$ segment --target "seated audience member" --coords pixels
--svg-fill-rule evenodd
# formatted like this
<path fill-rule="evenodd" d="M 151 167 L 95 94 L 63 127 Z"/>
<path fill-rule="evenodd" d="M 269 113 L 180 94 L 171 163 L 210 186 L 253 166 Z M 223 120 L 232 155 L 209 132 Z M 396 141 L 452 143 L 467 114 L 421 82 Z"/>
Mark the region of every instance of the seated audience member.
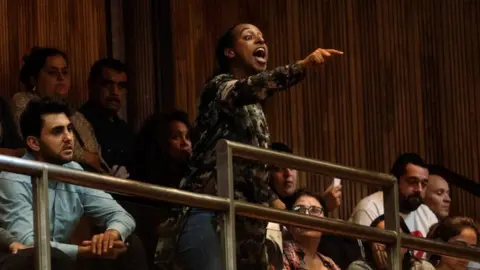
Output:
<path fill-rule="evenodd" d="M 136 140 L 134 159 L 133 166 L 129 168 L 132 179 L 158 185 L 171 187 L 175 188 L 179 186 L 180 181 L 186 172 L 188 159 L 191 152 L 190 127 L 187 113 L 180 111 L 175 111 L 167 113 L 156 113 L 148 117 L 141 129 Z M 162 229 L 159 225 L 167 220 L 170 216 L 174 206 L 168 203 L 160 202 L 147 202 L 142 200 L 139 205 L 130 212 L 135 216 L 137 223 L 137 231 L 145 246 L 148 260 L 150 265 L 153 265 L 154 255 L 156 250 L 158 237 L 173 237 L 169 232 Z M 157 258 L 157 263 L 161 264 L 161 258 Z M 142 205 L 148 204 L 153 207 L 149 208 Z M 162 268 L 171 269 L 170 266 L 162 266 Z"/>
<path fill-rule="evenodd" d="M 49 184 L 49 194 L 51 234 L 51 247 L 59 249 L 74 259 L 88 258 L 97 269 L 146 269 L 145 255 L 141 244 L 137 238 L 131 235 L 135 227 L 135 221 L 110 195 L 102 191 L 51 180 Z M 67 105 L 63 102 L 49 99 L 33 99 L 27 106 L 21 117 L 20 124 L 21 132 L 29 152 L 23 156 L 24 159 L 45 162 L 78 170 L 82 170 L 81 166 L 73 160 L 74 138 L 72 124 L 69 119 L 70 113 Z M 33 203 L 31 177 L 14 173 L 2 172 L 0 176 L 0 221 L 2 226 L 13 234 L 18 241 L 24 245 L 33 245 L 34 238 L 33 231 Z M 95 235 L 90 239 L 83 241 L 81 245 L 73 245 L 68 243 L 78 221 L 83 214 L 93 217 L 99 225 L 108 228 L 102 233 Z"/>
<path fill-rule="evenodd" d="M 128 173 L 126 169 L 131 158 L 134 135 L 133 129 L 122 119 L 118 115 L 124 104 L 128 85 L 127 68 L 125 64 L 118 60 L 110 58 L 105 58 L 95 62 L 91 68 L 89 76 L 89 99 L 79 110 L 85 117 L 91 125 L 95 133 L 96 138 L 102 149 L 102 157 L 113 171 L 115 171 L 118 177 L 128 178 Z"/>
<path fill-rule="evenodd" d="M 389 269 L 387 251 L 385 250 L 386 246 L 384 244 L 363 242 L 362 246 L 363 252 L 363 259 L 352 262 L 348 267 L 348 270 L 372 270 Z M 434 270 L 435 268 L 428 262 L 424 260 L 418 259 L 414 256 L 413 256 L 411 251 L 402 248 L 402 252 L 401 269 L 408 270 L 408 269 L 417 270 Z M 385 229 L 385 224 L 384 215 L 381 215 L 374 220 L 370 226 L 382 229 Z M 402 233 L 410 234 L 410 231 L 402 217 L 400 219 L 400 229 Z"/>
<path fill-rule="evenodd" d="M 427 238 L 460 246 L 477 246 L 479 243 L 479 235 L 480 233 L 479 228 L 471 218 L 465 217 L 447 217 L 432 226 L 428 234 Z M 434 265 L 437 270 L 452 269 L 459 270 L 474 269 L 476 268 L 469 268 L 469 261 L 465 259 L 456 258 L 448 256 L 432 254 L 429 254 L 429 261 Z M 472 266 L 474 263 L 471 263 Z"/>
<path fill-rule="evenodd" d="M 0 228 L 0 270 L 28 270 L 35 269 L 34 250 L 32 247 L 23 245 L 20 243 L 15 241 L 14 238 L 7 230 Z M 66 254 L 55 248 L 51 248 L 51 269 L 56 270 L 66 270 L 73 269 L 73 262 Z"/>
<path fill-rule="evenodd" d="M 186 113 L 181 111 L 175 111 L 167 113 L 156 113 L 148 117 L 136 139 L 134 161 L 131 175 L 133 179 L 143 181 L 148 183 L 171 187 L 178 187 L 181 179 L 185 174 L 188 167 L 188 159 L 192 150 L 192 144 L 190 138 L 190 133 L 191 127 Z"/>
<path fill-rule="evenodd" d="M 285 204 L 287 208 L 291 208 L 292 204 L 293 196 L 299 188 L 299 185 L 297 175 L 297 170 L 288 168 L 280 168 L 277 166 L 268 165 L 268 172 L 270 180 L 270 185 L 281 201 Z M 336 186 L 330 185 L 321 198 L 323 204 L 328 208 L 324 209 L 329 213 L 339 207 L 341 203 L 342 187 L 341 185 Z M 270 149 L 275 151 L 287 153 L 293 153 L 290 147 L 283 143 L 277 142 L 270 144 Z"/>
<path fill-rule="evenodd" d="M 25 149 L 22 141 L 18 133 L 18 130 L 16 126 L 9 106 L 7 102 L 0 96 L 0 154 L 8 155 L 13 156 L 20 157 L 25 153 Z"/>
<path fill-rule="evenodd" d="M 399 207 L 400 213 L 411 232 L 414 236 L 424 237 L 428 234 L 429 227 L 438 222 L 438 220 L 434 213 L 423 203 L 423 190 L 428 183 L 429 172 L 421 157 L 416 154 L 410 153 L 399 155 L 393 166 L 391 172 L 398 180 L 399 196 Z M 369 226 L 378 217 L 384 214 L 383 192 L 379 191 L 362 199 L 355 208 L 349 220 L 359 225 Z M 414 254 L 418 257 L 424 257 L 424 252 L 420 251 Z"/>
<path fill-rule="evenodd" d="M 340 268 L 344 269 L 354 260 L 359 257 L 359 248 L 355 239 L 347 238 L 332 234 L 323 234 L 318 250 L 322 254 L 333 259 L 337 263 Z M 270 175 L 270 185 L 273 190 L 289 209 L 292 205 L 293 196 L 299 187 L 296 169 L 285 168 L 281 169 L 275 166 L 268 166 L 268 172 Z M 327 205 L 327 210 L 332 211 L 340 206 L 342 197 L 342 185 L 335 186 L 331 185 L 325 192 L 322 198 L 322 205 Z M 269 222 L 267 228 L 267 238 L 277 243 L 282 249 L 282 232 L 278 223 Z M 270 149 L 281 152 L 292 153 L 292 150 L 285 144 L 278 142 L 270 144 Z M 332 245 L 339 247 L 332 250 Z"/>
<path fill-rule="evenodd" d="M 66 53 L 54 48 L 34 47 L 31 50 L 29 55 L 23 58 L 24 64 L 21 69 L 20 74 L 20 79 L 26 88 L 27 92 L 19 92 L 14 95 L 12 99 L 12 108 L 15 121 L 18 123 L 21 115 L 30 100 L 35 99 L 48 97 L 66 100 L 70 91 L 71 85 L 69 67 L 69 63 Z M 103 173 L 110 173 L 110 169 L 101 157 L 100 148 L 96 139 L 95 134 L 90 124 L 81 112 L 75 111 L 70 118 L 73 124 L 73 130 L 76 142 L 74 152 L 74 161 L 80 163 L 85 170 Z"/>
<path fill-rule="evenodd" d="M 267 171 L 269 179 L 269 183 L 272 189 L 277 195 L 282 202 L 286 205 L 287 209 L 290 209 L 293 203 L 293 196 L 299 187 L 297 175 L 297 170 L 288 168 L 280 168 L 277 166 L 269 165 Z M 278 245 L 281 251 L 283 250 L 282 229 L 281 225 L 270 221 L 267 225 L 267 229 L 266 238 Z M 293 151 L 285 144 L 279 142 L 270 143 L 270 149 L 275 151 L 287 153 L 293 153 Z"/>
<path fill-rule="evenodd" d="M 291 234 L 293 240 L 284 241 L 283 245 L 284 259 L 284 269 L 287 270 L 303 269 L 307 270 L 328 269 L 338 270 L 340 269 L 333 260 L 317 252 L 317 246 L 318 248 L 322 236 L 322 232 L 294 227 L 289 227 L 288 230 Z M 291 210 L 301 213 L 319 217 L 324 217 L 324 207 L 316 196 L 304 190 L 298 190 L 293 197 L 293 205 Z"/>
<path fill-rule="evenodd" d="M 435 214 L 439 220 L 440 220 L 448 216 L 449 214 L 451 202 L 449 185 L 443 172 L 439 169 L 429 168 L 429 174 L 428 183 L 425 189 L 425 203 Z"/>

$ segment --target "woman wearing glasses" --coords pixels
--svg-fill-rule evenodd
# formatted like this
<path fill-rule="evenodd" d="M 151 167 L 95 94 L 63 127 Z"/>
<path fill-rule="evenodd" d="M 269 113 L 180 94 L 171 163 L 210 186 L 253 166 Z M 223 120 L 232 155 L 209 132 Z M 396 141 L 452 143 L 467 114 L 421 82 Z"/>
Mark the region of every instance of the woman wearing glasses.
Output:
<path fill-rule="evenodd" d="M 462 246 L 477 246 L 479 243 L 479 229 L 475 222 L 471 218 L 465 217 L 447 217 L 436 224 L 432 226 L 427 236 L 427 238 L 452 244 Z M 464 270 L 467 269 L 469 262 L 468 260 L 451 257 L 442 255 L 430 254 L 429 261 L 434 265 L 437 270 L 446 269 Z M 470 269 L 476 269 L 474 268 L 469 268 Z"/>
<path fill-rule="evenodd" d="M 329 258 L 317 252 L 317 249 L 321 239 L 322 233 L 318 231 L 311 230 L 295 227 L 289 227 L 288 229 L 293 239 L 289 241 L 284 241 L 283 245 L 284 257 L 284 270 L 318 270 L 322 269 L 340 270 L 340 268 Z M 317 196 L 304 190 L 299 190 L 294 194 L 293 199 L 294 202 L 291 210 L 301 213 L 319 217 L 324 217 L 324 208 Z"/>

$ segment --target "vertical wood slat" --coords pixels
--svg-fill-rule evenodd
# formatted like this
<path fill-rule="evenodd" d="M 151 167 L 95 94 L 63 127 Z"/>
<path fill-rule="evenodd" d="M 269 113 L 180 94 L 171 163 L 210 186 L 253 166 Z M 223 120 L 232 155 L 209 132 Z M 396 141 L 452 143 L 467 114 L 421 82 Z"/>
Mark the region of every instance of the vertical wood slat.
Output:
<path fill-rule="evenodd" d="M 346 55 L 331 61 L 319 71 L 309 71 L 306 81 L 285 92 L 279 93 L 266 102 L 265 108 L 273 139 L 289 143 L 298 154 L 371 170 L 388 172 L 396 156 L 402 152 L 411 151 L 419 153 L 429 162 L 442 164 L 472 179 L 479 179 L 478 155 L 480 144 L 480 110 L 475 106 L 480 100 L 480 67 L 478 47 L 480 40 L 478 21 L 480 10 L 478 1 L 459 0 L 429 1 L 399 0 L 314 0 L 296 1 L 254 0 L 225 2 L 214 0 L 171 0 L 173 77 L 174 85 L 172 90 L 175 106 L 188 112 L 194 119 L 196 100 L 205 80 L 214 71 L 214 48 L 216 40 L 222 32 L 235 23 L 248 22 L 259 25 L 268 41 L 270 52 L 269 68 L 289 63 L 304 57 L 316 47 L 335 47 L 345 51 Z M 347 218 L 356 203 L 375 188 L 344 181 L 344 203 L 338 213 L 343 218 Z M 453 213 L 464 213 L 480 220 L 480 199 L 467 195 L 462 191 L 454 189 Z M 330 178 L 302 173 L 302 184 L 320 192 L 332 182 Z"/>
<path fill-rule="evenodd" d="M 157 104 L 155 64 L 154 49 L 153 51 L 154 41 L 154 36 L 152 22 L 152 1 L 148 0 L 129 0 L 124 2 L 124 8 L 123 6 L 126 46 L 125 45 L 126 63 L 129 68 L 128 110 L 127 111 L 129 121 L 134 128 L 138 130 L 146 118 L 155 111 Z"/>
<path fill-rule="evenodd" d="M 90 67 L 94 61 L 106 54 L 105 24 L 105 13 L 103 1 L 91 0 L 78 1 L 46 0 L 29 1 L 25 0 L 18 1 L 0 0 L 1 23 L 0 42 L 0 48 L 3 53 L 0 62 L 0 95 L 8 101 L 12 95 L 23 89 L 19 81 L 19 72 L 22 65 L 22 57 L 28 53 L 33 46 L 44 46 L 55 47 L 65 51 L 69 55 L 70 61 L 72 81 L 72 90 L 68 98 L 74 106 L 80 106 L 88 97 L 87 78 Z"/>

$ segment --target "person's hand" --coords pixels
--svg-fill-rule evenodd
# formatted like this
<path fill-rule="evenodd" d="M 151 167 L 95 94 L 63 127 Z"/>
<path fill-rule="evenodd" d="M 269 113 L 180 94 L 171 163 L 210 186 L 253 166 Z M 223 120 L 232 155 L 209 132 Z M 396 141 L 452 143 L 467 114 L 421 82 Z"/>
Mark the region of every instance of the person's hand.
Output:
<path fill-rule="evenodd" d="M 92 252 L 92 242 L 91 240 L 87 240 L 82 242 L 82 246 L 78 246 L 79 250 L 78 249 L 79 256 L 91 258 L 93 257 L 109 259 L 115 259 L 121 254 L 127 251 L 127 246 L 123 241 L 119 240 L 114 241 L 113 248 L 109 249 L 105 254 L 105 252 L 100 255 L 96 254 Z"/>
<path fill-rule="evenodd" d="M 18 251 L 24 249 L 32 247 L 30 246 L 26 246 L 18 242 L 14 242 L 9 245 L 9 250 L 10 250 L 12 254 L 16 254 Z"/>
<path fill-rule="evenodd" d="M 93 236 L 91 240 L 82 242 L 82 246 L 90 246 L 91 248 L 91 252 L 92 254 L 101 256 L 104 252 L 108 254 L 113 248 L 114 250 L 114 245 L 117 241 L 121 240 L 119 232 L 115 230 L 107 230 L 103 233 L 99 234 Z M 122 242 L 123 244 L 123 241 L 119 241 Z"/>
<path fill-rule="evenodd" d="M 343 55 L 343 53 L 344 52 L 333 49 L 325 49 L 319 48 L 309 55 L 304 59 L 299 62 L 307 68 L 308 68 L 320 66 L 325 63 L 326 60 L 331 57 L 337 55 Z"/>
<path fill-rule="evenodd" d="M 286 205 L 279 199 L 274 200 L 271 204 L 271 205 L 273 208 L 282 210 L 286 209 Z"/>
<path fill-rule="evenodd" d="M 340 206 L 341 205 L 342 195 L 342 185 L 336 185 L 335 187 L 332 183 L 327 189 L 324 193 L 323 198 L 326 204 L 327 211 L 330 212 L 334 210 Z"/>
<path fill-rule="evenodd" d="M 376 270 L 377 269 L 381 270 L 385 269 L 385 270 L 389 268 L 388 256 L 386 251 L 386 247 L 384 244 L 374 243 L 372 245 L 372 250 L 375 263 L 377 266 Z"/>
<path fill-rule="evenodd" d="M 96 254 L 92 252 L 92 242 L 91 240 L 87 240 L 82 242 L 82 246 L 79 246 L 79 255 L 83 257 L 97 257 L 109 259 L 115 259 L 121 254 L 127 251 L 127 246 L 123 241 L 119 240 L 114 241 L 113 246 L 113 248 L 109 249 L 106 253 L 104 252 L 100 255 Z"/>
<path fill-rule="evenodd" d="M 115 177 L 126 179 L 130 176 L 129 172 L 127 171 L 126 167 L 117 165 L 114 165 L 111 170 L 111 175 Z"/>

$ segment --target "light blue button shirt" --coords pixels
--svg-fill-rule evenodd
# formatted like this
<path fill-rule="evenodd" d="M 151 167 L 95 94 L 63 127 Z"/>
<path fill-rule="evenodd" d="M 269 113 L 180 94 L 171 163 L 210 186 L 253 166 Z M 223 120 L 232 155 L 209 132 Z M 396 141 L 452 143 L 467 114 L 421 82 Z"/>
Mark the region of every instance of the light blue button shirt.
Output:
<path fill-rule="evenodd" d="M 480 263 L 476 262 L 470 262 L 468 266 L 468 269 L 471 270 L 476 269 L 480 269 Z"/>
<path fill-rule="evenodd" d="M 78 252 L 78 246 L 69 244 L 70 238 L 81 216 L 85 214 L 94 218 L 99 226 L 104 226 L 108 229 L 118 230 L 123 241 L 135 230 L 135 222 L 132 216 L 125 211 L 110 195 L 103 191 L 55 181 L 51 180 L 49 184 L 49 205 L 51 246 L 60 249 L 75 260 Z M 0 226 L 11 232 L 17 241 L 25 245 L 33 245 L 34 239 L 33 196 L 30 176 L 4 172 L 0 172 Z M 83 170 L 77 162 L 71 162 L 62 166 L 74 169 Z M 22 158 L 33 160 L 31 155 L 27 154 Z"/>

